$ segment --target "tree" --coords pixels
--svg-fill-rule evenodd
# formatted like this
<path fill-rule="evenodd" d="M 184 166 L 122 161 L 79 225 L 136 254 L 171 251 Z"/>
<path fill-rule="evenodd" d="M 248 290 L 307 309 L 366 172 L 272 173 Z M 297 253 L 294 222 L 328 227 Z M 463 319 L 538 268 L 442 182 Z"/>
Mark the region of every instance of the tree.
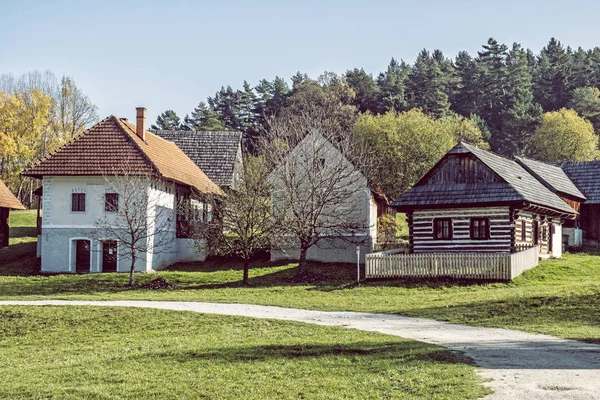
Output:
<path fill-rule="evenodd" d="M 330 72 L 326 72 L 316 80 L 305 78 L 294 80 L 294 87 L 287 99 L 285 108 L 281 110 L 280 116 L 284 119 L 291 120 L 298 118 L 301 125 L 306 123 L 306 115 L 326 113 L 329 117 L 320 121 L 331 125 L 328 130 L 341 134 L 346 134 L 351 131 L 356 116 L 357 110 L 354 105 L 355 93 L 349 86 L 344 78 Z"/>
<path fill-rule="evenodd" d="M 366 173 L 367 165 L 362 162 L 366 160 L 364 153 L 352 139 L 350 134 L 340 131 L 341 127 L 330 113 L 323 107 L 298 112 L 291 117 L 280 116 L 272 120 L 270 128 L 262 142 L 261 151 L 267 161 L 274 168 L 270 177 L 272 214 L 278 221 L 278 228 L 273 237 L 274 247 L 299 249 L 298 273 L 302 274 L 305 269 L 307 253 L 312 246 L 335 247 L 343 243 L 362 244 L 367 236 L 361 234 L 369 229 L 360 211 L 366 199 L 364 190 L 367 186 L 367 178 L 358 171 Z"/>
<path fill-rule="evenodd" d="M 225 127 L 222 121 L 220 121 L 217 112 L 210 107 L 204 102 L 201 101 L 195 109 L 191 112 L 191 116 L 186 116 L 184 120 L 185 124 L 192 130 L 201 131 L 218 131 L 225 130 Z"/>
<path fill-rule="evenodd" d="M 456 114 L 439 119 L 435 119 L 419 110 L 410 110 L 402 113 L 389 112 L 385 114 L 376 116 L 367 114 L 359 115 L 354 128 L 355 140 L 360 143 L 359 147 L 367 147 L 373 151 L 367 156 L 377 158 L 377 163 L 371 168 L 370 181 L 384 192 L 389 198 L 395 198 L 412 185 L 426 172 L 451 148 L 460 140 L 486 147 L 481 135 L 481 131 L 474 122 Z"/>
<path fill-rule="evenodd" d="M 570 108 L 576 111 L 581 116 L 589 120 L 594 127 L 596 134 L 600 134 L 600 90 L 595 87 L 581 87 L 575 89 L 573 92 L 572 97 L 569 103 Z"/>
<path fill-rule="evenodd" d="M 377 102 L 379 94 L 379 88 L 376 83 L 371 74 L 366 73 L 363 68 L 359 69 L 355 68 L 354 70 L 348 70 L 345 75 L 346 80 L 350 88 L 352 88 L 356 94 L 354 104 L 357 108 L 359 112 L 364 112 L 369 111 L 375 114 L 378 110 Z"/>
<path fill-rule="evenodd" d="M 493 145 L 498 153 L 508 156 L 522 154 L 535 127 L 542 115 L 541 105 L 533 103 L 532 79 L 526 51 L 518 44 L 514 43 L 506 58 L 507 75 L 506 96 L 506 102 L 507 108 L 502 117 L 501 133 L 494 138 Z"/>
<path fill-rule="evenodd" d="M 427 50 L 422 50 L 409 73 L 406 85 L 406 97 L 409 108 L 420 108 L 426 113 L 438 116 L 446 115 L 449 111 L 450 105 L 448 93 L 449 79 L 447 68 L 441 52 L 437 53 L 434 59 Z"/>
<path fill-rule="evenodd" d="M 377 79 L 377 84 L 379 88 L 378 92 L 377 107 L 377 113 L 384 113 L 388 111 L 402 111 L 406 109 L 405 88 L 405 83 L 411 68 L 403 61 L 398 63 L 393 57 L 385 72 L 380 73 Z"/>
<path fill-rule="evenodd" d="M 183 130 L 181 129 L 187 130 L 185 126 L 181 122 L 180 118 L 177 115 L 175 111 L 171 110 L 167 110 L 161 114 L 157 117 L 156 124 L 151 125 L 151 130 Z"/>
<path fill-rule="evenodd" d="M 117 176 L 105 176 L 105 185 L 117 194 L 117 200 L 108 201 L 103 192 L 98 194 L 97 201 L 107 212 L 95 219 L 94 227 L 91 231 L 91 237 L 97 241 L 115 240 L 123 251 L 118 250 L 117 259 L 129 262 L 129 286 L 134 286 L 135 281 L 134 277 L 136 262 L 142 254 L 156 255 L 169 251 L 174 242 L 175 220 L 175 210 L 164 206 L 169 200 L 169 194 L 160 190 L 149 190 L 150 187 L 157 188 L 166 188 L 173 193 L 176 189 L 169 184 L 152 176 L 140 175 L 133 166 L 129 166 L 127 161 L 124 161 Z"/>
<path fill-rule="evenodd" d="M 541 50 L 535 72 L 535 86 L 534 91 L 535 101 L 541 105 L 544 111 L 553 111 L 565 107 L 569 101 L 570 79 L 572 67 L 572 61 L 570 51 L 564 48 L 560 42 L 554 38 L 551 38 L 548 44 Z"/>
<path fill-rule="evenodd" d="M 234 191 L 230 191 L 227 197 L 219 200 L 212 199 L 213 209 L 218 209 L 219 218 L 214 218 L 212 222 L 198 231 L 196 238 L 200 245 L 206 242 L 210 243 L 209 247 L 219 249 L 223 253 L 239 256 L 244 262 L 243 281 L 244 286 L 249 284 L 249 264 L 252 257 L 256 252 L 268 248 L 273 227 L 276 223 L 270 213 L 269 190 L 267 179 L 268 171 L 264 159 L 260 157 L 247 156 L 244 160 L 243 173 L 238 188 Z"/>
<path fill-rule="evenodd" d="M 92 124 L 98 121 L 98 117 L 97 108 L 90 100 L 75 84 L 71 77 L 63 76 L 57 89 L 56 98 L 57 102 L 54 114 L 53 123 L 55 129 L 62 134 L 64 140 L 69 140 L 82 133 L 88 127 Z"/>
<path fill-rule="evenodd" d="M 480 80 L 480 71 L 475 61 L 466 51 L 461 51 L 456 58 L 455 65 L 457 79 L 451 100 L 451 109 L 456 112 L 466 117 L 477 114 L 481 105 L 479 99 L 481 92 L 479 88 Z"/>
<path fill-rule="evenodd" d="M 528 156 L 543 161 L 552 162 L 575 161 L 586 161 L 594 158 L 598 144 L 598 138 L 594 133 L 593 127 L 591 123 L 578 115 L 574 110 L 564 109 L 545 113 L 541 121 L 531 137 L 527 150 Z"/>

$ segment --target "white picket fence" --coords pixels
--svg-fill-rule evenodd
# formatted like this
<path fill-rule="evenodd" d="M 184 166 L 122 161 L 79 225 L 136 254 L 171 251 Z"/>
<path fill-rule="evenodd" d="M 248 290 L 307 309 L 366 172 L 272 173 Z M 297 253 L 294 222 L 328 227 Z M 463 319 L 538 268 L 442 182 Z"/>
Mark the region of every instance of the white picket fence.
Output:
<path fill-rule="evenodd" d="M 396 278 L 400 277 L 423 278 L 448 277 L 463 279 L 494 280 L 511 280 L 525 271 L 538 265 L 539 257 L 539 246 L 535 246 L 526 250 L 508 254 L 479 254 L 471 253 L 467 254 L 453 253 L 419 254 L 389 254 L 375 253 L 366 255 L 366 278 Z"/>

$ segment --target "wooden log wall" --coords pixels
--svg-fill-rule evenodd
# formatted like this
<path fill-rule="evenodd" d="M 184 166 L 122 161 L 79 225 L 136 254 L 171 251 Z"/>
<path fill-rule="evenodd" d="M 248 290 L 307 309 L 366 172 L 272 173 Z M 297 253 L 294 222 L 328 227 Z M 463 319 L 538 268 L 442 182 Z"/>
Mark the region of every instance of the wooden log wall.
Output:
<path fill-rule="evenodd" d="M 0 248 L 7 247 L 9 238 L 9 208 L 0 208 Z"/>
<path fill-rule="evenodd" d="M 417 253 L 511 253 L 512 239 L 511 213 L 509 207 L 489 207 L 485 208 L 475 208 L 414 211 L 409 219 L 410 225 L 410 234 L 411 252 Z M 471 239 L 470 234 L 470 221 L 472 217 L 489 218 L 490 226 L 490 238 L 485 240 Z M 433 221 L 437 218 L 450 218 L 452 222 L 452 239 L 446 240 L 435 240 L 433 236 Z"/>
<path fill-rule="evenodd" d="M 534 220 L 538 222 L 538 234 L 540 250 L 540 254 L 544 255 L 549 253 L 549 246 L 550 236 L 552 233 L 552 218 L 544 215 L 536 214 L 528 211 L 520 210 L 517 213 L 517 217 L 515 220 L 515 245 L 519 248 L 533 246 L 534 244 Z M 522 231 L 523 221 L 525 224 L 526 231 L 525 236 L 525 241 L 522 240 Z M 552 243 L 556 246 L 561 246 L 563 243 Z"/>

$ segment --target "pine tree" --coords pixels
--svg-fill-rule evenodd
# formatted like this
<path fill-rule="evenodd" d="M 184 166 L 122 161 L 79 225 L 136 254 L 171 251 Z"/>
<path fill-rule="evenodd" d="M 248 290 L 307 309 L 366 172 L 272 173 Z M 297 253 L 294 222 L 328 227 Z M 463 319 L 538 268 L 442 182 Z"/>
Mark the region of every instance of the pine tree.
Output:
<path fill-rule="evenodd" d="M 480 101 L 480 91 L 479 86 L 480 80 L 479 75 L 480 71 L 475 61 L 465 50 L 458 53 L 455 61 L 455 65 L 457 80 L 453 91 L 453 95 L 451 99 L 451 109 L 455 112 L 464 116 L 469 117 L 474 114 L 478 113 L 481 106 Z"/>
<path fill-rule="evenodd" d="M 161 114 L 157 117 L 156 124 L 151 125 L 151 130 L 181 130 L 182 128 L 181 120 L 177 115 L 175 111 L 171 110 L 167 110 Z"/>
<path fill-rule="evenodd" d="M 363 68 L 360 69 L 356 68 L 353 70 L 348 70 L 345 75 L 348 85 L 355 91 L 356 95 L 354 104 L 360 112 L 364 112 L 369 111 L 373 113 L 377 113 L 377 102 L 379 94 L 379 88 L 376 83 L 371 74 L 367 74 Z"/>
<path fill-rule="evenodd" d="M 572 57 L 569 50 L 563 47 L 561 43 L 552 37 L 547 46 L 542 49 L 538 58 L 538 62 L 534 77 L 534 97 L 536 102 L 540 104 L 545 111 L 553 111 L 565 107 L 569 100 L 571 86 L 569 81 L 571 76 L 572 66 Z"/>
<path fill-rule="evenodd" d="M 444 73 L 442 64 L 437 60 L 432 57 L 428 51 L 424 49 L 419 55 L 409 74 L 406 86 L 406 95 L 409 108 L 420 108 L 426 113 L 436 116 L 446 115 L 449 111 L 450 104 L 447 92 L 447 77 Z"/>
<path fill-rule="evenodd" d="M 532 76 L 530 71 L 527 53 L 519 44 L 515 43 L 506 58 L 506 63 L 508 75 L 506 91 L 508 108 L 502 117 L 502 136 L 494 143 L 498 152 L 507 156 L 524 154 L 527 143 L 542 115 L 542 110 L 540 105 L 533 103 Z"/>
<path fill-rule="evenodd" d="M 507 49 L 507 45 L 499 43 L 491 37 L 483 47 L 483 51 L 478 52 L 477 65 L 479 69 L 479 82 L 478 86 L 480 92 L 478 113 L 485 121 L 491 133 L 491 144 L 492 150 L 497 151 L 504 139 L 502 136 L 502 119 L 508 108 L 506 92 L 508 77 L 508 73 L 506 65 Z"/>
<path fill-rule="evenodd" d="M 410 67 L 402 61 L 399 64 L 393 57 L 385 72 L 380 73 L 377 79 L 378 91 L 377 108 L 376 113 L 384 113 L 390 111 L 402 111 L 406 109 L 405 88 L 406 80 L 410 71 Z"/>
<path fill-rule="evenodd" d="M 191 117 L 187 116 L 184 120 L 186 125 L 192 129 L 198 131 L 217 131 L 224 130 L 225 128 L 224 124 L 220 121 L 217 113 L 204 102 L 201 101 L 195 109 L 191 112 Z"/>

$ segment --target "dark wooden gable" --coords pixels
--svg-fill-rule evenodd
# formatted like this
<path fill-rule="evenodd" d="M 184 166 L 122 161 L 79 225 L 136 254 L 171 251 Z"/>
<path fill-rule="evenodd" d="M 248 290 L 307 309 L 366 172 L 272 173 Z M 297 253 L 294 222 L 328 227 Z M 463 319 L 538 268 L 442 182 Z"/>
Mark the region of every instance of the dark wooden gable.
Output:
<path fill-rule="evenodd" d="M 462 154 L 450 154 L 423 179 L 420 183 L 422 185 L 447 184 L 491 183 L 503 182 L 503 180 L 487 166 L 473 155 L 464 153 Z"/>

